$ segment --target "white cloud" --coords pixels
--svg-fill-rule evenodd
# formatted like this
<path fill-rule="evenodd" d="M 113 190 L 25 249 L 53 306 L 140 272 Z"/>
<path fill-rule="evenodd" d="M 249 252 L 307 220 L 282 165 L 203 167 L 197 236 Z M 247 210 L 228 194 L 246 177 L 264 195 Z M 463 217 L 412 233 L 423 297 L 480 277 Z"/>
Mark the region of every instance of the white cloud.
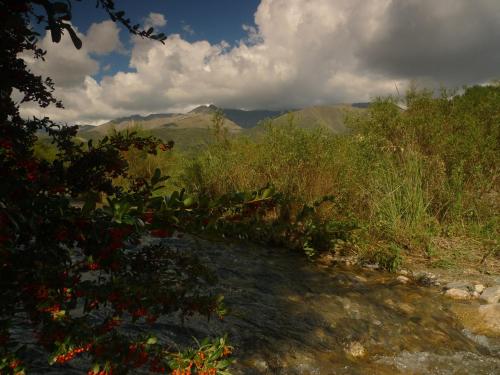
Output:
<path fill-rule="evenodd" d="M 123 48 L 119 38 L 119 34 L 120 30 L 113 21 L 110 20 L 99 23 L 95 23 L 91 25 L 84 40 L 84 44 L 89 52 L 94 52 L 98 54 L 104 54 L 116 51 L 122 50 Z"/>
<path fill-rule="evenodd" d="M 129 114 L 173 111 L 204 103 L 213 103 L 226 107 L 253 108 L 290 108 L 317 104 L 368 100 L 375 96 L 395 92 L 395 82 L 402 91 L 410 79 L 431 79 L 437 83 L 456 84 L 482 82 L 499 74 L 500 54 L 494 47 L 500 37 L 500 3 L 495 0 L 476 0 L 473 5 L 467 0 L 443 0 L 444 4 L 429 0 L 410 0 L 403 2 L 387 0 L 262 0 L 255 14 L 255 26 L 244 26 L 249 36 L 231 48 L 225 41 L 215 45 L 205 41 L 188 42 L 178 35 L 170 35 L 164 44 L 132 37 L 133 45 L 129 64 L 136 72 L 120 72 L 97 81 L 91 77 L 97 68 L 85 51 L 75 56 L 75 65 L 81 68 L 72 72 L 71 83 L 57 89 L 56 95 L 64 101 L 66 111 L 50 109 L 50 114 L 57 120 L 95 122 Z M 152 13 L 148 18 L 151 25 L 165 23 L 164 16 Z M 67 53 L 69 49 L 56 46 L 49 53 Z M 39 113 L 38 109 L 32 108 L 30 114 Z M 55 70 L 47 68 L 49 75 Z"/>
<path fill-rule="evenodd" d="M 145 27 L 146 29 L 150 27 L 156 28 L 166 26 L 167 22 L 163 14 L 151 12 L 148 16 L 145 21 Z"/>
<path fill-rule="evenodd" d="M 29 54 L 22 57 L 28 62 L 31 69 L 37 74 L 50 77 L 54 80 L 56 86 L 63 88 L 80 86 L 86 76 L 89 76 L 97 73 L 99 69 L 99 63 L 89 55 L 89 51 L 86 45 L 79 50 L 75 48 L 67 32 L 62 37 L 60 43 L 54 44 L 51 40 L 50 34 L 48 32 L 39 43 L 39 47 L 47 51 L 45 61 L 40 59 L 36 60 Z M 76 30 L 76 32 L 80 39 L 85 40 L 85 36 Z"/>
<path fill-rule="evenodd" d="M 83 47 L 79 50 L 76 49 L 67 33 L 63 35 L 60 43 L 56 44 L 51 41 L 50 35 L 48 31 L 39 43 L 39 47 L 46 51 L 45 61 L 40 59 L 36 60 L 30 55 L 24 55 L 23 58 L 28 62 L 31 69 L 37 74 L 47 77 L 51 77 L 58 88 L 80 87 L 87 76 L 91 76 L 95 74 L 99 71 L 99 62 L 90 53 L 105 54 L 115 51 L 121 51 L 123 48 L 119 38 L 119 29 L 113 21 L 105 21 L 100 23 L 95 23 L 91 25 L 86 35 L 81 33 L 75 26 L 74 29 L 79 37 L 83 42 Z"/>

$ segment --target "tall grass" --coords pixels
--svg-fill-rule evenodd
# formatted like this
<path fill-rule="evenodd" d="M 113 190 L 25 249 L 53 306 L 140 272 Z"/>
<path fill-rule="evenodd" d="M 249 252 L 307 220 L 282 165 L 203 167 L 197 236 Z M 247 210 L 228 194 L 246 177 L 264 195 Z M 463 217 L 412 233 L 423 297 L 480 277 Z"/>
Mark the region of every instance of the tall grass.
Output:
<path fill-rule="evenodd" d="M 345 119 L 350 131 L 337 136 L 325 128 L 303 129 L 295 126 L 291 117 L 288 124 L 266 124 L 263 131 L 250 136 L 224 137 L 196 152 L 144 158 L 138 154 L 130 154 L 131 174 L 149 174 L 158 166 L 174 176 L 174 183 L 192 193 L 215 198 L 229 192 L 257 190 L 270 183 L 282 194 L 287 205 L 283 219 L 294 221 L 301 207 L 312 204 L 325 196 L 334 196 L 333 200 L 326 200 L 315 212 L 317 222 L 339 223 L 356 221 L 360 227 L 359 242 L 355 250 L 392 268 L 400 263 L 401 255 L 416 255 L 430 257 L 436 238 L 467 238 L 488 244 L 487 254 L 499 254 L 491 249 L 497 245 L 498 234 L 500 143 L 500 86 L 470 87 L 459 95 L 445 91 L 438 97 L 427 91 L 409 91 L 405 99 L 405 111 L 395 98 L 376 99 L 367 111 L 354 113 Z"/>
<path fill-rule="evenodd" d="M 410 91 L 406 98 L 406 110 L 401 109 L 393 97 L 375 100 L 367 112 L 354 114 L 346 120 L 351 130 L 348 134 L 335 135 L 326 129 L 300 129 L 292 123 L 277 126 L 269 123 L 260 135 L 251 139 L 242 137 L 210 146 L 198 155 L 185 159 L 177 181 L 194 193 L 215 196 L 233 191 L 254 190 L 271 182 L 288 200 L 292 208 L 315 201 L 326 195 L 336 196 L 334 202 L 318 212 L 327 220 L 340 221 L 355 218 L 363 229 L 365 248 L 376 248 L 382 240 L 390 249 L 401 248 L 424 254 L 433 238 L 446 235 L 478 237 L 491 239 L 498 235 L 499 186 L 498 182 L 500 110 L 500 86 L 470 88 L 460 95 L 443 92 L 439 98 L 427 91 Z"/>

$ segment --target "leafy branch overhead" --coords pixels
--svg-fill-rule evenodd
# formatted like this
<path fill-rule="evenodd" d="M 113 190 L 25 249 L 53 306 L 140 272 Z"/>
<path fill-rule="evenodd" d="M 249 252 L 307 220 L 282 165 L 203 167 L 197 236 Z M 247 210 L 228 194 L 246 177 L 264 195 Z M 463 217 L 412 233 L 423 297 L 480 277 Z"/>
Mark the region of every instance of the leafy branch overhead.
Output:
<path fill-rule="evenodd" d="M 184 316 L 196 313 L 219 316 L 225 312 L 221 296 L 215 294 L 210 286 L 216 281 L 211 271 L 193 255 L 181 254 L 162 245 L 137 247 L 139 240 L 145 234 L 161 237 L 171 234 L 179 224 L 157 207 L 153 194 L 167 178 L 158 171 L 148 180 L 128 176 L 128 164 L 123 155 L 131 148 L 151 154 L 169 152 L 174 144 L 151 137 L 140 137 L 133 133 L 114 135 L 95 142 L 82 143 L 75 137 L 77 128 L 56 124 L 48 118 L 26 120 L 19 112 L 19 104 L 13 100 L 15 88 L 23 95 L 21 102 L 31 102 L 43 107 L 62 104 L 53 97 L 53 82 L 31 73 L 21 56 L 31 53 L 42 60 L 45 52 L 37 47 L 38 34 L 32 27 L 33 20 L 48 27 L 54 42 L 59 42 L 63 33 L 68 32 L 76 48 L 81 48 L 82 44 L 71 24 L 71 1 L 0 0 L 0 65 L 2 72 L 0 83 L 0 374 L 23 374 L 37 369 L 34 363 L 44 356 L 50 365 L 59 366 L 80 356 L 85 358 L 91 374 L 125 373 L 135 368 L 147 367 L 152 372 L 180 371 L 189 368 L 191 373 L 224 373 L 232 349 L 223 338 L 204 342 L 195 349 L 179 352 L 153 336 L 117 329 L 128 322 L 152 325 L 162 315 L 179 312 Z M 122 12 L 115 10 L 113 1 L 97 0 L 97 6 L 103 8 L 113 20 L 124 25 L 132 34 L 164 42 L 165 36 L 132 24 Z M 34 152 L 40 129 L 47 134 L 56 150 L 53 160 L 39 159 Z M 118 178 L 129 179 L 131 188 L 125 189 L 113 183 Z M 35 337 L 34 341 L 25 346 L 24 337 Z M 12 335 L 15 330 L 24 330 L 25 335 Z M 24 319 L 20 328 L 19 315 Z"/>
<path fill-rule="evenodd" d="M 71 1 L 66 1 L 32 0 L 32 3 L 42 6 L 47 16 L 35 14 L 33 9 L 29 10 L 36 18 L 39 23 L 46 22 L 48 31 L 50 30 L 52 41 L 58 44 L 65 29 L 68 32 L 75 47 L 79 50 L 82 46 L 82 42 L 74 30 L 71 24 L 72 14 Z M 157 40 L 163 43 L 167 38 L 165 34 L 161 33 L 156 34 L 151 26 L 146 30 L 141 28 L 140 24 L 133 24 L 130 18 L 126 17 L 125 12 L 121 10 L 116 10 L 114 0 L 96 0 L 96 7 L 100 7 L 104 9 L 112 20 L 123 25 L 131 34 L 150 39 Z"/>

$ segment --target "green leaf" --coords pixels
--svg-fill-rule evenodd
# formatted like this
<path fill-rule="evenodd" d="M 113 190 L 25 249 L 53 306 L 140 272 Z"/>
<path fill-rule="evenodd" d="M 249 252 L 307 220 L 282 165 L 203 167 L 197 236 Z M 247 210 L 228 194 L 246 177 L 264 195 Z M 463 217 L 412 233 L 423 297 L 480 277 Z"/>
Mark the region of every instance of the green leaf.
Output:
<path fill-rule="evenodd" d="M 161 176 L 161 172 L 159 168 L 156 168 L 154 174 L 151 179 L 152 186 L 159 182 Z"/>

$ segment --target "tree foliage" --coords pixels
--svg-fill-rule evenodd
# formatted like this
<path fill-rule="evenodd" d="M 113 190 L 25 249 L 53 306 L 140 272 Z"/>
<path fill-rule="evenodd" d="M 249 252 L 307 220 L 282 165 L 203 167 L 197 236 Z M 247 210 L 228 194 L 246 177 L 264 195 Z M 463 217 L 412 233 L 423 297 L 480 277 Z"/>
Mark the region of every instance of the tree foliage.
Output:
<path fill-rule="evenodd" d="M 179 226 L 179 208 L 174 212 L 164 199 L 152 196 L 167 178 L 158 171 L 148 180 L 128 177 L 124 152 L 134 147 L 152 154 L 169 151 L 173 145 L 151 137 L 139 137 L 135 134 L 116 134 L 94 143 L 82 144 L 74 140 L 77 127 L 57 125 L 48 118 L 22 119 L 19 110 L 20 103 L 33 102 L 42 107 L 63 105 L 53 95 L 53 82 L 32 73 L 19 55 L 29 53 L 42 60 L 45 52 L 37 47 L 38 34 L 31 26 L 36 23 L 47 26 L 55 43 L 67 31 L 77 49 L 83 45 L 71 26 L 71 2 L 42 0 L 0 0 L 0 65 L 2 75 L 0 89 L 0 374 L 22 374 L 29 371 L 31 363 L 40 360 L 29 356 L 18 324 L 27 322 L 39 345 L 45 348 L 50 364 L 59 365 L 85 354 L 92 362 L 89 374 L 125 373 L 131 368 L 146 366 L 150 371 L 182 373 L 223 373 L 230 350 L 223 339 L 201 343 L 198 349 L 180 353 L 163 345 L 152 335 L 135 336 L 120 327 L 126 321 L 152 324 L 162 315 L 178 311 L 184 314 L 200 313 L 207 315 L 221 312 L 220 298 L 212 294 L 209 287 L 215 280 L 213 274 L 194 257 L 176 252 L 159 245 L 138 246 L 141 236 L 148 234 L 158 237 L 170 236 Z M 132 24 L 122 11 L 116 10 L 112 0 L 97 0 L 97 5 L 133 34 L 162 42 L 165 36 Z M 37 133 L 47 132 L 57 149 L 55 159 L 36 159 L 34 152 Z M 112 183 L 117 177 L 130 178 L 130 189 L 126 190 Z M 15 91 L 22 96 L 19 104 L 13 100 Z"/>

